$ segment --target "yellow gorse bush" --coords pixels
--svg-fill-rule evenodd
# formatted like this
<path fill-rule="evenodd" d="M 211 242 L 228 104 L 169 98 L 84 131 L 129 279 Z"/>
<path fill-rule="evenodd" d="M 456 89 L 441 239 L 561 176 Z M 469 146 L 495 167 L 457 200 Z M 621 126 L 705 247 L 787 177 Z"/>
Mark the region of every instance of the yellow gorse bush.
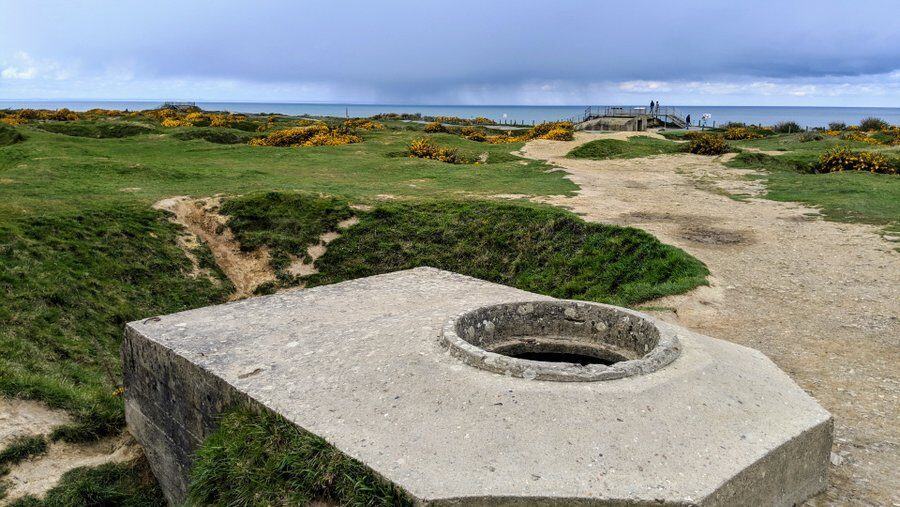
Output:
<path fill-rule="evenodd" d="M 385 128 L 383 124 L 371 120 L 366 118 L 354 118 L 346 120 L 342 124 L 347 128 L 351 129 L 370 130 L 380 130 Z"/>
<path fill-rule="evenodd" d="M 745 140 L 762 138 L 762 135 L 752 131 L 745 127 L 729 127 L 723 137 L 728 140 Z"/>
<path fill-rule="evenodd" d="M 449 131 L 442 123 L 438 122 L 430 122 L 424 126 L 424 131 L 428 133 L 444 133 Z"/>
<path fill-rule="evenodd" d="M 455 149 L 439 146 L 433 140 L 423 137 L 412 141 L 408 147 L 408 152 L 410 157 L 436 160 L 447 163 L 456 164 L 468 163 Z"/>
<path fill-rule="evenodd" d="M 848 171 L 861 171 L 885 174 L 897 174 L 897 169 L 888 160 L 885 156 L 878 153 L 868 152 L 854 152 L 844 148 L 837 148 L 827 152 L 820 157 L 819 164 L 816 170 L 826 173 Z"/>
<path fill-rule="evenodd" d="M 264 137 L 252 139 L 249 144 L 253 146 L 268 146 L 289 147 L 312 146 L 334 146 L 362 142 L 361 137 L 336 129 L 330 129 L 326 124 L 315 124 L 311 126 L 297 127 L 274 131 Z"/>

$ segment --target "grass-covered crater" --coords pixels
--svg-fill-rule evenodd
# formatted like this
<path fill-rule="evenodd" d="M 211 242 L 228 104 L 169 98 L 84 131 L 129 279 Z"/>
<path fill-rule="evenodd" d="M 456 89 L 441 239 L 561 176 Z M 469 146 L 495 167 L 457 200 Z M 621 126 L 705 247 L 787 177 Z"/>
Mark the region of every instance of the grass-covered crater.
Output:
<path fill-rule="evenodd" d="M 265 193 L 226 200 L 222 210 L 231 216 L 229 226 L 245 248 L 268 247 L 284 284 L 301 281 L 310 287 L 427 265 L 551 296 L 629 305 L 685 291 L 704 283 L 708 271 L 700 261 L 638 229 L 590 223 L 565 210 L 527 203 L 474 200 L 418 200 L 379 203 L 367 211 L 352 209 L 347 201 L 298 193 Z M 356 215 L 358 223 L 340 233 L 314 265 L 319 272 L 296 280 L 283 271 L 289 258 L 306 256 L 306 249 L 319 235 L 336 229 L 337 222 Z"/>

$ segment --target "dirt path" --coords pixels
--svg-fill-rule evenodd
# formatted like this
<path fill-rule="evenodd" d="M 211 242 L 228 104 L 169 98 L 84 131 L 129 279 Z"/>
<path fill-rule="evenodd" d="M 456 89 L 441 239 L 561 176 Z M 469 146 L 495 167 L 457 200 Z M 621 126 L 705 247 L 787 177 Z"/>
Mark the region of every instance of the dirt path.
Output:
<path fill-rule="evenodd" d="M 0 505 L 7 505 L 24 496 L 31 495 L 39 498 L 56 485 L 62 475 L 72 469 L 84 466 L 96 466 L 111 462 L 123 462 L 137 459 L 142 452 L 128 433 L 119 436 L 84 444 L 71 444 L 63 442 L 53 442 L 49 444 L 46 452 L 11 466 L 9 473 L 0 478 L 8 487 L 6 496 L 0 500 Z M 0 450 L 4 448 L 18 437 L 48 435 L 54 427 L 71 422 L 70 418 L 64 411 L 51 409 L 38 402 L 23 400 L 0 398 Z"/>
<path fill-rule="evenodd" d="M 255 289 L 263 283 L 275 280 L 275 275 L 269 264 L 269 252 L 264 248 L 251 252 L 242 252 L 239 244 L 226 226 L 227 218 L 217 212 L 220 202 L 219 198 L 193 199 L 183 196 L 179 196 L 162 200 L 154 204 L 153 208 L 171 212 L 174 216 L 173 220 L 185 228 L 187 234 L 179 238 L 179 243 L 193 261 L 191 250 L 198 238 L 208 245 L 219 266 L 236 288 L 231 299 L 239 299 L 253 295 Z"/>
<path fill-rule="evenodd" d="M 578 133 L 574 142 L 531 141 L 522 150 L 524 156 L 548 161 L 565 170 L 582 189 L 575 197 L 541 199 L 583 214 L 589 220 L 637 227 L 647 230 L 665 242 L 679 246 L 706 263 L 712 273 L 710 286 L 650 304 L 673 309 L 657 315 L 709 335 L 762 350 L 835 416 L 835 436 L 829 489 L 810 504 L 900 505 L 900 290 L 900 254 L 870 226 L 827 222 L 815 217 L 816 210 L 802 205 L 751 198 L 739 202 L 726 194 L 760 195 L 761 185 L 741 178 L 750 171 L 725 168 L 719 158 L 690 155 L 666 155 L 640 159 L 597 161 L 564 159 L 564 155 L 575 146 L 599 137 L 626 138 L 635 133 L 598 134 Z"/>

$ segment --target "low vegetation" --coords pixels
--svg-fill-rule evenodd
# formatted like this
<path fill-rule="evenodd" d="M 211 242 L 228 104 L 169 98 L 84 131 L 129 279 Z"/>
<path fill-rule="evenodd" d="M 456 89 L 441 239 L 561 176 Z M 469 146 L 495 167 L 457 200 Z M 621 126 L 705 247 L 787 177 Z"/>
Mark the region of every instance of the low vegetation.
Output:
<path fill-rule="evenodd" d="M 384 481 L 358 461 L 347 457 L 321 438 L 301 430 L 281 417 L 267 412 L 257 413 L 245 408 L 238 408 L 224 415 L 216 432 L 209 436 L 200 450 L 191 473 L 190 502 L 196 505 L 308 505 L 315 500 L 339 505 L 368 506 L 411 506 L 412 502 L 399 490 Z"/>
<path fill-rule="evenodd" d="M 886 174 L 898 174 L 898 166 L 897 161 L 891 161 L 885 156 L 879 153 L 867 152 L 855 152 L 845 148 L 837 148 L 829 151 L 822 155 L 817 164 L 813 166 L 815 172 L 821 172 L 826 173 L 846 171 L 859 171 Z"/>
<path fill-rule="evenodd" d="M 570 151 L 566 156 L 570 158 L 584 158 L 597 160 L 612 159 L 622 159 L 637 158 L 665 154 L 684 153 L 685 145 L 671 141 L 642 136 L 634 136 L 626 140 L 608 139 L 600 139 L 583 144 Z"/>
<path fill-rule="evenodd" d="M 46 122 L 38 124 L 39 128 L 46 131 L 66 135 L 80 137 L 88 137 L 101 139 L 130 137 L 136 135 L 152 133 L 155 129 L 147 126 L 133 123 L 104 121 L 73 121 L 69 122 Z"/>
<path fill-rule="evenodd" d="M 356 211 L 359 223 L 341 233 L 315 265 L 319 272 L 303 279 L 309 285 L 319 285 L 421 266 L 437 267 L 551 296 L 629 305 L 670 294 L 679 293 L 705 283 L 706 269 L 700 262 L 678 249 L 663 244 L 650 235 L 635 229 L 588 223 L 568 212 L 536 205 L 487 201 L 419 200 L 410 202 L 381 203 L 369 212 Z M 255 245 L 268 246 L 275 259 L 304 256 L 307 244 L 284 239 L 296 231 L 307 239 L 336 228 L 336 221 L 347 216 L 348 208 L 337 201 L 298 194 L 283 195 L 270 193 L 231 200 L 224 205 L 232 217 L 230 224 L 236 236 L 252 238 Z M 308 223 L 313 209 L 327 209 L 328 221 Z M 284 266 L 276 260 L 275 268 Z"/>
<path fill-rule="evenodd" d="M 254 136 L 238 129 L 225 128 L 197 127 L 189 127 L 172 133 L 172 137 L 184 141 L 188 141 L 198 139 L 217 144 L 244 144 L 249 142 Z"/>
<path fill-rule="evenodd" d="M 91 506 L 156 507 L 167 504 L 145 461 L 141 460 L 133 463 L 113 463 L 92 467 L 83 467 L 74 469 L 63 475 L 59 483 L 47 493 L 43 499 L 27 496 L 12 503 L 10 507 L 68 507 Z"/>
<path fill-rule="evenodd" d="M 332 128 L 324 124 L 315 124 L 308 126 L 296 127 L 273 131 L 266 136 L 251 139 L 250 146 L 288 147 L 335 146 L 361 142 L 362 138 L 346 129 Z"/>
<path fill-rule="evenodd" d="M 752 152 L 743 152 L 727 164 L 732 167 L 756 169 L 765 172 L 766 198 L 779 201 L 800 202 L 819 207 L 826 218 L 838 221 L 859 222 L 882 226 L 889 231 L 900 232 L 900 180 L 894 175 L 852 171 L 817 173 L 815 167 L 818 162 L 818 155 L 814 153 L 799 152 L 775 156 Z"/>
<path fill-rule="evenodd" d="M 720 135 L 716 134 L 703 134 L 693 138 L 689 142 L 687 149 L 690 153 L 701 155 L 708 155 L 712 156 L 721 155 L 732 150 L 726 143 L 724 138 Z"/>
<path fill-rule="evenodd" d="M 8 467 L 19 463 L 32 457 L 45 453 L 47 449 L 47 442 L 45 438 L 41 436 L 23 436 L 15 439 L 8 443 L 5 449 L 0 449 L 0 482 L 4 475 L 8 473 Z"/>
<path fill-rule="evenodd" d="M 16 129 L 2 124 L 0 124 L 0 147 L 12 145 L 21 142 L 25 140 L 25 136 Z"/>
<path fill-rule="evenodd" d="M 439 145 L 430 138 L 424 137 L 413 140 L 408 147 L 408 153 L 410 157 L 435 160 L 442 162 L 453 164 L 466 164 L 471 162 L 462 156 L 457 149 Z"/>

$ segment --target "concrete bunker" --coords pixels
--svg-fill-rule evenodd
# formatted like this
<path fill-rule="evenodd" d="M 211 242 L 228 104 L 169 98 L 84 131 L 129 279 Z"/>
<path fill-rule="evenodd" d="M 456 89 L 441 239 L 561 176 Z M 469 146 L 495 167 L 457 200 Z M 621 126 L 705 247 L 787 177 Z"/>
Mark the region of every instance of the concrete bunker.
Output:
<path fill-rule="evenodd" d="M 128 323 L 123 349 L 126 416 L 171 504 L 184 502 L 193 454 L 217 425 L 218 414 L 237 404 L 250 404 L 278 414 L 297 427 L 318 436 L 402 490 L 418 505 L 795 505 L 824 489 L 832 438 L 832 417 L 763 354 L 749 348 L 697 334 L 630 310 L 599 304 L 559 300 L 431 268 L 418 268 L 309 289 L 292 291 Z M 574 351 L 610 362 L 531 361 L 519 353 Z M 519 370 L 491 365 L 488 354 L 549 369 Z"/>

